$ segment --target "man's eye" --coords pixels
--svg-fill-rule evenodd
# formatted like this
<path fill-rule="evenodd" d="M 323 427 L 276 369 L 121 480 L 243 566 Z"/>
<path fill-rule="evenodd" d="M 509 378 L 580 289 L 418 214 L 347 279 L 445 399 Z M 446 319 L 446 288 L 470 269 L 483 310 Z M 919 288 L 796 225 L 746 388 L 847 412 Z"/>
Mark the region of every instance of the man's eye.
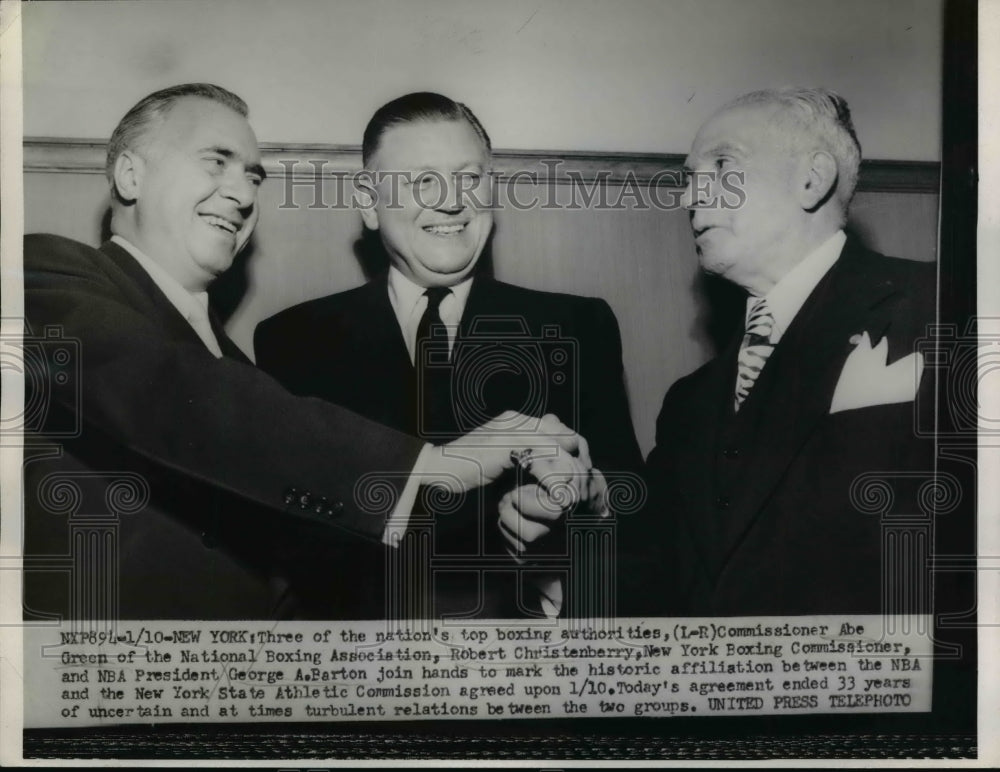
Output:
<path fill-rule="evenodd" d="M 728 166 L 732 164 L 732 159 L 728 157 L 720 157 L 715 160 L 715 168 L 720 171 L 724 169 Z"/>
<path fill-rule="evenodd" d="M 220 169 L 224 167 L 226 163 L 226 159 L 220 156 L 208 156 L 204 159 L 208 165 L 214 168 Z"/>
<path fill-rule="evenodd" d="M 250 182 L 256 187 L 261 187 L 263 180 L 259 175 L 253 174 L 248 174 L 247 177 Z"/>
<path fill-rule="evenodd" d="M 414 182 L 414 184 L 421 188 L 425 188 L 433 181 L 433 176 L 429 174 L 418 175 Z"/>

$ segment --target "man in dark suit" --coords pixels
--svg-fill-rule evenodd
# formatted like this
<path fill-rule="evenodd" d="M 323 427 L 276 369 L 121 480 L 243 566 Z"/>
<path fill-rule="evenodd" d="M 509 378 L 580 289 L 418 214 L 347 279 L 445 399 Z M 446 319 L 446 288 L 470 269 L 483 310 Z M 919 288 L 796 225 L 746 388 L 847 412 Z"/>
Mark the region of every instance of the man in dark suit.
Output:
<path fill-rule="evenodd" d="M 390 263 L 389 271 L 359 288 L 299 304 L 259 324 L 255 337 L 256 362 L 296 394 L 321 397 L 418 437 L 446 439 L 462 433 L 481 416 L 512 409 L 535 417 L 551 411 L 589 438 L 593 462 L 608 474 L 637 469 L 641 461 L 631 422 L 623 380 L 620 337 L 615 317 L 604 300 L 533 291 L 499 282 L 474 272 L 493 226 L 488 179 L 491 145 L 486 131 L 468 108 L 436 93 L 415 93 L 391 101 L 376 112 L 365 130 L 363 148 L 366 184 L 361 187 L 364 224 L 378 233 Z M 506 525 L 512 481 L 503 481 L 460 505 L 437 501 L 431 561 L 435 563 L 432 615 L 513 616 L 532 612 L 505 548 L 518 542 Z M 558 546 L 550 542 L 550 550 L 566 555 L 564 532 Z M 476 581 L 486 582 L 481 594 Z"/>
<path fill-rule="evenodd" d="M 345 544 L 379 551 L 408 526 L 408 512 L 420 484 L 466 490 L 495 480 L 533 449 L 534 474 L 561 473 L 571 483 L 589 463 L 585 442 L 550 415 L 515 438 L 495 432 L 496 420 L 449 443 L 433 445 L 325 402 L 295 397 L 253 366 L 229 339 L 208 308 L 206 289 L 247 242 L 258 219 L 257 190 L 265 174 L 243 100 L 211 84 L 189 84 L 159 91 L 140 101 L 122 120 L 109 141 L 107 171 L 112 188 L 112 240 L 98 250 L 58 236 L 27 236 L 24 251 L 27 386 L 25 444 L 25 618 L 264 618 L 313 613 L 300 602 L 306 592 L 325 594 L 329 604 L 351 609 L 357 586 L 335 582 L 325 546 Z M 316 555 L 314 573 L 302 575 L 296 562 L 303 552 Z M 542 449 L 578 451 L 578 459 L 561 452 L 542 458 Z M 510 513 L 516 529 L 528 509 Z M 526 418 L 506 414 L 499 423 Z"/>
<path fill-rule="evenodd" d="M 643 612 L 660 614 L 735 615 L 902 611 L 927 610 L 927 580 L 919 549 L 910 555 L 891 518 L 921 512 L 911 489 L 928 480 L 933 464 L 931 443 L 915 437 L 914 408 L 923 365 L 914 345 L 934 319 L 934 266 L 875 254 L 847 237 L 842 230 L 857 178 L 861 152 L 844 99 L 826 90 L 791 89 L 749 93 L 719 111 L 700 129 L 687 160 L 689 178 L 685 193 L 700 262 L 706 271 L 727 278 L 747 291 L 746 325 L 718 357 L 671 386 L 657 422 L 657 443 L 647 462 L 656 515 L 648 521 L 663 523 L 658 552 L 648 558 L 663 568 Z M 895 504 L 877 502 L 887 486 L 894 488 Z M 917 545 L 924 532 L 919 524 L 912 543 Z"/>

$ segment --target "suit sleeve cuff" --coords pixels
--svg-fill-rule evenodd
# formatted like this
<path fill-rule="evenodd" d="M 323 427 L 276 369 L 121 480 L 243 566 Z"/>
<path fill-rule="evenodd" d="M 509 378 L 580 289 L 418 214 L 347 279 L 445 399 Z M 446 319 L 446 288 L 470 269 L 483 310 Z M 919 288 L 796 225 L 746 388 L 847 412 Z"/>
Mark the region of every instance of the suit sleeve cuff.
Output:
<path fill-rule="evenodd" d="M 388 518 L 381 542 L 388 546 L 397 547 L 408 527 L 409 521 L 414 506 L 428 458 L 433 448 L 432 444 L 427 443 L 420 452 L 395 508 Z"/>

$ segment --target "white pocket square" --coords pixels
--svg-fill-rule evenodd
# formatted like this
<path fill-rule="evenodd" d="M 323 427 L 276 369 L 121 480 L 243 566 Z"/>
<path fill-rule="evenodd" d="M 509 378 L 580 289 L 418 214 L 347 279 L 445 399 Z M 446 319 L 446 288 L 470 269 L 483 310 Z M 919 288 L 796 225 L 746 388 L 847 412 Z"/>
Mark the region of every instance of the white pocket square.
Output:
<path fill-rule="evenodd" d="M 888 352 L 888 341 L 885 337 L 873 348 L 868 333 L 863 332 L 855 348 L 847 358 L 836 387 L 830 408 L 830 414 L 865 407 L 911 402 L 915 399 L 924 365 L 922 353 L 914 353 L 902 358 L 890 365 L 886 364 Z"/>

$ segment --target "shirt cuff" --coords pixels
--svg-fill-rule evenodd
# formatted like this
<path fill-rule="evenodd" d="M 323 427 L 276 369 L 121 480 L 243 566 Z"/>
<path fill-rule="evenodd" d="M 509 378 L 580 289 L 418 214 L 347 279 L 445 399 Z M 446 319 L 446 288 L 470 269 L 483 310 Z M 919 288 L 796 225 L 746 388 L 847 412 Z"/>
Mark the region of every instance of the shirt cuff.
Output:
<path fill-rule="evenodd" d="M 541 577 L 536 584 L 540 597 L 539 604 L 547 619 L 557 619 L 562 611 L 563 601 L 563 587 L 561 578 L 557 576 Z"/>
<path fill-rule="evenodd" d="M 397 548 L 407 529 L 428 459 L 434 446 L 427 442 L 420 452 L 395 508 L 388 518 L 382 539 L 383 544 Z"/>

